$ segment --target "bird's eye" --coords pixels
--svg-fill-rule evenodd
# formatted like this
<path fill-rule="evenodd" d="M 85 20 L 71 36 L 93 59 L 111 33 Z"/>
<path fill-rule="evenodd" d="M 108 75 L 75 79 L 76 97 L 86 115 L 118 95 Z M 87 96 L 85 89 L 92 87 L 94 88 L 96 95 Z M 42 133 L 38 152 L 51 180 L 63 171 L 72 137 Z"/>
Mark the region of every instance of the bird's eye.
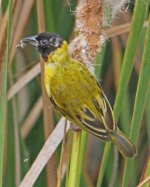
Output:
<path fill-rule="evenodd" d="M 46 40 L 41 40 L 40 43 L 42 45 L 47 45 L 48 43 L 48 41 Z"/>

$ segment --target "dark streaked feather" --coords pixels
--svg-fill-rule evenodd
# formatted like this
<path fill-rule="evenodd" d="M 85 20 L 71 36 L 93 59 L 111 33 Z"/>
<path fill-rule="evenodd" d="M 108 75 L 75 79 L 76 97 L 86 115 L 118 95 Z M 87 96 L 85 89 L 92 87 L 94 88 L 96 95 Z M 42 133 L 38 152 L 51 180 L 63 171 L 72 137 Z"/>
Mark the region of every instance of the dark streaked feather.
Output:
<path fill-rule="evenodd" d="M 61 107 L 57 105 L 53 97 L 51 97 L 50 100 L 53 105 L 60 113 L 71 121 L 75 123 L 76 121 L 76 123 L 87 131 L 91 133 L 95 136 L 99 138 L 104 141 L 109 141 L 110 139 L 109 133 L 106 131 L 104 126 L 101 120 L 97 118 L 96 117 L 86 106 L 82 111 L 75 112 L 75 109 L 74 111 L 74 115 L 65 109 L 65 110 Z"/>
<path fill-rule="evenodd" d="M 104 141 L 109 141 L 110 139 L 109 133 L 106 130 L 102 121 L 93 114 L 93 113 L 89 108 L 85 107 L 84 110 L 83 110 L 79 112 L 81 115 L 76 115 L 77 120 L 78 118 L 79 123 L 82 123 L 82 125 L 87 131 L 91 132 L 91 133 L 99 138 Z"/>
<path fill-rule="evenodd" d="M 102 92 L 104 91 L 101 91 L 100 97 L 104 104 L 105 108 L 105 110 L 104 108 L 102 112 L 98 102 L 96 102 L 96 99 L 94 102 L 97 109 L 101 114 L 103 116 L 103 120 L 104 120 L 106 127 L 107 125 L 107 130 L 109 131 L 113 131 L 117 129 L 117 127 L 114 119 L 113 112 L 108 100 L 107 99 L 104 93 Z M 99 88 L 102 90 L 102 87 L 98 84 Z"/>

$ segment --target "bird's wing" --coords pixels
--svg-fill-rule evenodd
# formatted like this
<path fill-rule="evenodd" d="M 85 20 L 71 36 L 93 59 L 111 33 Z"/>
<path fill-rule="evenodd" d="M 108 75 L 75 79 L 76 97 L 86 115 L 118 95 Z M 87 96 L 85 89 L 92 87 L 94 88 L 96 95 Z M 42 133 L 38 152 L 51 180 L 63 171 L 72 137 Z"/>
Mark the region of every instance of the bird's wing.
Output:
<path fill-rule="evenodd" d="M 86 130 L 96 136 L 102 140 L 107 141 L 111 140 L 110 139 L 109 134 L 106 129 L 101 118 L 94 114 L 93 112 L 88 106 L 84 105 L 84 106 L 78 113 L 77 115 L 76 113 L 76 120 L 79 125 Z"/>
<path fill-rule="evenodd" d="M 103 101 L 103 102 L 105 106 L 103 109 L 103 112 L 101 113 L 102 119 L 104 123 L 107 130 L 107 131 L 111 132 L 116 130 L 117 128 L 114 118 L 113 112 L 110 104 L 103 91 L 102 87 L 98 84 L 99 88 L 100 88 L 101 92 L 99 96 Z M 99 107 L 99 102 L 95 102 L 95 106 L 96 106 L 98 110 Z"/>

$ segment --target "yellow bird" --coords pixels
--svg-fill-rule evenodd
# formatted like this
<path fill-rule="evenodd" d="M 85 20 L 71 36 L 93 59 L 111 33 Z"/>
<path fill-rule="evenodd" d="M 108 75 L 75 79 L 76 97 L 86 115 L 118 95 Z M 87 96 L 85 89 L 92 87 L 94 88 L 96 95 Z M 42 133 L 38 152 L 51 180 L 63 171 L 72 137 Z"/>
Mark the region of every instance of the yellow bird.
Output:
<path fill-rule="evenodd" d="M 133 158 L 136 154 L 136 150 L 135 146 L 127 137 L 117 126 L 114 120 L 113 112 L 111 107 L 101 87 L 97 82 L 95 78 L 82 63 L 70 57 L 68 53 L 68 46 L 66 41 L 59 35 L 55 33 L 40 33 L 39 35 L 27 37 L 21 40 L 21 46 L 25 42 L 29 43 L 33 46 L 37 48 L 45 62 L 44 63 L 44 83 L 47 94 L 55 108 L 65 117 L 80 128 L 94 135 L 100 139 L 104 141 L 112 141 L 116 145 L 123 156 L 129 158 Z"/>

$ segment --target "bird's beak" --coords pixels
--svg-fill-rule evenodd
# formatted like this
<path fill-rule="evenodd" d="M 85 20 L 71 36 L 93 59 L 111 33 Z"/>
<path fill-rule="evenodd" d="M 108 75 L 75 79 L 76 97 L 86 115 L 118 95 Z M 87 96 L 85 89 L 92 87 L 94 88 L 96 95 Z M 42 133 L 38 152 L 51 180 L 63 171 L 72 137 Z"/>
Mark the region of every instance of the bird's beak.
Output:
<path fill-rule="evenodd" d="M 22 39 L 21 42 L 24 43 L 26 42 L 30 44 L 35 47 L 38 47 L 39 44 L 37 40 L 36 39 L 37 35 L 33 36 L 29 36 Z"/>

